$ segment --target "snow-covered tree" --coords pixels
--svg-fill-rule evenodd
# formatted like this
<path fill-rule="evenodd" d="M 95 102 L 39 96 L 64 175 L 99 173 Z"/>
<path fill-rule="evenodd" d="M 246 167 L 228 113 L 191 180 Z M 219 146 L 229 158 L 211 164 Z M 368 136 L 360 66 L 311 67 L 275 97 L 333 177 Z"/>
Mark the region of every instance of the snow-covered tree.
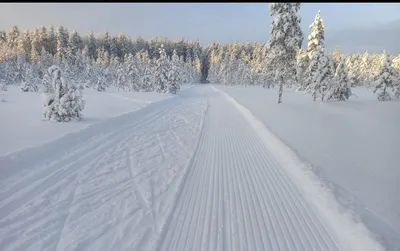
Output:
<path fill-rule="evenodd" d="M 282 103 L 283 86 L 284 82 L 294 82 L 296 71 L 296 55 L 302 43 L 303 37 L 300 25 L 300 18 L 298 14 L 300 7 L 300 3 L 270 3 L 270 14 L 273 18 L 270 33 L 270 39 L 268 43 L 269 47 L 269 52 L 268 65 L 275 67 L 276 71 L 279 75 L 277 79 L 279 83 L 279 92 L 278 103 Z"/>
<path fill-rule="evenodd" d="M 98 91 L 105 91 L 107 86 L 107 68 L 101 65 L 101 63 L 97 62 L 96 63 L 92 65 L 93 69 L 92 83 L 94 84 L 93 87 Z M 98 60 L 99 62 L 99 57 Z"/>
<path fill-rule="evenodd" d="M 341 60 L 341 53 L 338 47 L 336 47 L 332 53 L 332 57 L 335 69 L 337 69 L 338 66 Z"/>
<path fill-rule="evenodd" d="M 324 101 L 327 91 L 331 88 L 334 75 L 333 60 L 327 55 L 325 53 L 323 48 L 319 47 L 318 51 L 314 53 L 313 57 L 313 61 L 311 63 L 312 67 L 314 67 L 317 61 L 317 67 L 315 71 L 312 75 L 311 83 L 307 87 L 306 92 L 312 91 L 311 92 L 314 102 L 318 96 L 321 96 L 321 100 Z"/>
<path fill-rule="evenodd" d="M 48 29 L 47 40 L 47 45 L 45 47 L 48 53 L 49 52 L 52 56 L 56 54 L 57 50 L 57 41 L 56 36 L 54 30 L 54 28 L 51 24 Z"/>
<path fill-rule="evenodd" d="M 176 50 L 174 50 L 173 53 L 171 65 L 168 76 L 169 81 L 168 92 L 171 93 L 176 94 L 176 93 L 180 88 L 180 67 L 179 69 L 180 63 L 179 58 L 177 54 Z"/>
<path fill-rule="evenodd" d="M 84 108 L 84 101 L 82 98 L 80 91 L 75 84 L 69 83 L 64 79 L 62 71 L 58 66 L 52 65 L 48 70 L 46 74 L 46 79 L 51 80 L 52 92 L 45 95 L 44 114 L 45 118 L 49 120 L 60 122 L 68 122 L 74 119 L 80 120 L 82 116 L 81 112 Z"/>
<path fill-rule="evenodd" d="M 155 77 L 154 70 L 154 66 L 150 62 L 147 64 L 145 64 L 143 79 L 142 78 L 143 87 L 144 91 L 154 91 L 154 75 Z"/>
<path fill-rule="evenodd" d="M 91 31 L 89 35 L 88 48 L 87 53 L 88 51 L 88 57 L 92 59 L 96 59 L 97 54 L 96 53 L 96 39 L 92 31 Z"/>
<path fill-rule="evenodd" d="M 56 33 L 56 39 L 57 43 L 56 52 L 58 59 L 59 60 L 60 60 L 66 55 L 68 44 L 68 40 L 69 38 L 67 29 L 62 26 L 59 26 Z"/>
<path fill-rule="evenodd" d="M 13 49 L 17 47 L 20 34 L 20 31 L 16 25 L 13 25 L 7 36 L 8 45 L 10 49 Z"/>
<path fill-rule="evenodd" d="M 399 81 L 399 76 L 395 69 L 392 65 L 390 60 L 387 54 L 385 52 L 384 55 L 385 57 L 382 63 L 382 65 L 378 73 L 375 77 L 374 81 L 375 85 L 375 89 L 372 91 L 375 93 L 378 91 L 380 91 L 377 96 L 379 101 L 383 101 L 390 100 L 391 98 L 388 91 L 389 88 L 393 88 L 393 91 L 395 91 L 395 95 L 397 96 Z"/>
<path fill-rule="evenodd" d="M 317 14 L 315 17 L 314 21 L 310 26 L 311 33 L 308 38 L 308 46 L 307 51 L 309 58 L 312 58 L 313 54 L 313 53 L 317 52 L 319 46 L 320 47 L 324 48 L 324 38 L 325 40 L 324 31 L 324 24 L 320 14 L 319 10 Z"/>
<path fill-rule="evenodd" d="M 297 57 L 296 79 L 296 81 L 298 84 L 297 91 L 303 91 L 305 90 L 307 86 L 306 75 L 307 68 L 310 64 L 310 59 L 305 51 L 301 50 L 300 50 Z"/>
<path fill-rule="evenodd" d="M 38 70 L 36 66 L 36 65 L 26 63 L 24 67 L 24 74 L 23 80 L 21 84 L 20 90 L 23 92 L 34 92 L 38 91 L 39 87 L 38 85 L 40 81 L 39 79 Z"/>
<path fill-rule="evenodd" d="M 363 86 L 365 86 L 370 87 L 371 83 L 370 82 L 369 76 L 370 78 L 370 63 L 369 56 L 368 52 L 365 52 L 362 57 L 361 60 L 359 67 L 359 74 L 360 80 Z"/>
<path fill-rule="evenodd" d="M 68 43 L 68 51 L 69 51 L 71 55 L 70 56 L 73 60 L 74 62 L 77 53 L 80 49 L 81 47 L 81 43 L 82 43 L 80 35 L 74 30 L 70 35 Z"/>
<path fill-rule="evenodd" d="M 350 82 L 349 80 L 347 71 L 344 60 L 340 60 L 336 70 L 332 85 L 329 91 L 328 92 L 327 100 L 336 99 L 342 101 L 348 100 L 349 98 L 352 94 L 350 86 Z"/>
<path fill-rule="evenodd" d="M 170 67 L 169 59 L 167 57 L 163 44 L 161 44 L 161 46 L 159 50 L 160 57 L 157 59 L 154 74 L 155 74 L 154 78 L 155 84 L 155 90 L 158 92 L 163 93 L 168 92 L 169 80 L 168 76 Z"/>

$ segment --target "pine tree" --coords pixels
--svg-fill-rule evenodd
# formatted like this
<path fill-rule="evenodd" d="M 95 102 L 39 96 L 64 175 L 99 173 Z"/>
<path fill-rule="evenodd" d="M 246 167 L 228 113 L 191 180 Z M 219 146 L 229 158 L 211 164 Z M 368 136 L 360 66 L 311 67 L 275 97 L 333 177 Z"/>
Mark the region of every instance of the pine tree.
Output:
<path fill-rule="evenodd" d="M 169 69 L 169 61 L 166 54 L 163 43 L 161 46 L 159 50 L 160 57 L 159 57 L 156 62 L 155 73 L 154 71 L 155 77 L 154 76 L 155 81 L 155 89 L 157 92 L 164 93 L 168 91 L 169 81 L 168 75 Z"/>
<path fill-rule="evenodd" d="M 313 54 L 313 53 L 317 52 L 319 46 L 320 47 L 324 48 L 324 38 L 325 40 L 324 31 L 324 24 L 320 14 L 319 10 L 317 14 L 315 17 L 314 21 L 310 26 L 311 33 L 308 38 L 308 46 L 307 51 L 309 58 L 312 58 Z"/>
<path fill-rule="evenodd" d="M 118 56 L 122 59 L 127 55 L 129 51 L 128 40 L 124 33 L 120 33 L 117 40 L 118 42 L 117 46 L 118 50 Z"/>
<path fill-rule="evenodd" d="M 297 91 L 303 91 L 306 89 L 307 85 L 306 75 L 307 69 L 310 65 L 310 59 L 305 51 L 301 50 L 300 49 L 297 57 L 296 80 L 296 81 L 298 84 Z"/>
<path fill-rule="evenodd" d="M 82 116 L 81 112 L 84 108 L 84 102 L 82 98 L 80 90 L 72 83 L 68 83 L 63 76 L 63 72 L 61 70 L 58 66 L 53 65 L 53 66 L 49 68 L 45 78 L 51 82 L 52 88 L 53 93 L 46 95 L 45 103 L 44 116 L 46 119 L 59 122 L 68 122 L 74 119 L 80 120 Z"/>
<path fill-rule="evenodd" d="M 110 35 L 108 31 L 106 31 L 103 36 L 102 38 L 102 42 L 104 51 L 110 53 L 110 46 L 111 40 Z"/>
<path fill-rule="evenodd" d="M 47 41 L 46 50 L 47 51 L 53 56 L 56 54 L 57 50 L 57 39 L 54 31 L 54 27 L 50 25 L 48 29 Z"/>
<path fill-rule="evenodd" d="M 80 51 L 82 41 L 81 40 L 80 35 L 74 30 L 70 35 L 68 43 L 68 48 L 71 55 L 69 56 L 74 60 L 78 51 L 79 49 Z"/>
<path fill-rule="evenodd" d="M 173 51 L 172 61 L 170 69 L 168 76 L 169 81 L 168 92 L 174 94 L 180 89 L 180 71 L 179 67 L 180 63 L 179 58 L 177 54 L 176 50 Z"/>
<path fill-rule="evenodd" d="M 278 103 L 282 102 L 283 85 L 284 81 L 289 82 L 294 81 L 296 70 L 296 55 L 302 43 L 303 37 L 300 25 L 300 17 L 297 15 L 300 8 L 300 3 L 270 3 L 270 14 L 273 18 L 271 26 L 269 45 L 269 53 L 271 56 L 268 61 L 268 65 L 275 67 L 279 76 L 277 76 L 279 84 L 279 90 Z"/>
<path fill-rule="evenodd" d="M 341 61 L 341 55 L 340 51 L 338 47 L 336 47 L 332 53 L 332 57 L 335 69 L 337 69 L 338 66 Z"/>
<path fill-rule="evenodd" d="M 57 56 L 61 61 L 64 56 L 65 56 L 67 52 L 68 42 L 68 34 L 66 28 L 62 27 L 64 26 L 59 26 L 57 30 L 56 37 L 57 45 L 56 52 Z"/>
<path fill-rule="evenodd" d="M 26 63 L 24 67 L 24 71 L 20 89 L 23 92 L 34 92 L 38 91 L 38 85 L 37 87 L 38 82 L 38 78 L 37 71 L 34 71 L 34 65 Z"/>
<path fill-rule="evenodd" d="M 193 72 L 193 78 L 195 82 L 199 82 L 201 78 L 201 63 L 200 59 L 196 54 L 193 62 L 193 69 L 194 67 Z"/>
<path fill-rule="evenodd" d="M 31 54 L 31 42 L 32 44 L 31 38 L 31 34 L 29 30 L 27 29 L 25 30 L 24 31 L 23 36 L 20 36 L 18 44 L 19 49 L 17 50 L 20 50 L 22 45 L 24 51 L 27 56 Z M 30 59 L 30 57 L 27 57 L 27 59 Z"/>
<path fill-rule="evenodd" d="M 321 100 L 324 101 L 327 90 L 331 87 L 334 75 L 333 63 L 329 56 L 326 55 L 323 48 L 319 47 L 318 51 L 314 53 L 312 64 L 314 68 L 317 61 L 317 67 L 315 71 L 312 75 L 311 83 L 306 90 L 307 92 L 311 90 L 311 92 L 314 102 L 318 96 L 321 96 Z"/>
<path fill-rule="evenodd" d="M 110 42 L 110 56 L 113 57 L 117 57 L 118 55 L 118 50 L 117 45 L 118 41 L 117 37 L 113 37 Z"/>
<path fill-rule="evenodd" d="M 15 24 L 11 29 L 7 36 L 7 40 L 9 48 L 12 49 L 17 48 L 19 38 L 20 34 L 20 32 L 17 26 Z"/>
<path fill-rule="evenodd" d="M 359 67 L 359 73 L 361 84 L 368 87 L 370 86 L 370 78 L 369 80 L 370 74 L 370 67 L 369 56 L 368 52 L 365 52 L 362 57 L 361 60 Z"/>
<path fill-rule="evenodd" d="M 35 31 L 32 36 L 31 39 L 31 44 L 30 59 L 34 62 L 38 62 L 40 58 L 41 46 L 40 44 L 39 29 L 35 29 Z"/>
<path fill-rule="evenodd" d="M 102 58 L 98 56 L 96 63 L 92 65 L 93 69 L 93 77 L 92 82 L 93 80 L 94 85 L 93 87 L 98 91 L 105 91 L 107 86 L 107 76 L 106 67 L 103 62 Z M 101 48 L 100 51 L 103 51 L 103 48 Z"/>
<path fill-rule="evenodd" d="M 97 53 L 96 55 L 97 50 L 96 45 L 96 40 L 92 31 L 91 30 L 89 37 L 88 48 L 87 52 L 88 50 L 88 57 L 92 59 L 96 59 Z"/>
<path fill-rule="evenodd" d="M 153 64 L 149 63 L 145 65 L 143 79 L 143 86 L 145 91 L 149 92 L 154 91 L 154 69 Z"/>
<path fill-rule="evenodd" d="M 39 47 L 37 50 L 39 53 L 40 55 L 41 49 L 43 47 L 47 48 L 46 47 L 48 43 L 48 39 L 47 30 L 45 26 L 41 26 L 39 29 L 38 33 Z"/>
<path fill-rule="evenodd" d="M 382 63 L 382 65 L 374 80 L 375 85 L 375 89 L 372 91 L 375 93 L 379 90 L 382 92 L 379 92 L 377 96 L 379 101 L 383 101 L 390 100 L 391 98 L 388 92 L 388 88 L 393 88 L 394 92 L 396 87 L 398 88 L 399 79 L 398 72 L 394 69 L 388 56 L 385 52 L 384 54 L 384 59 Z M 395 93 L 396 97 L 397 95 L 398 89 Z"/>
<path fill-rule="evenodd" d="M 336 69 L 335 76 L 333 80 L 333 84 L 331 88 L 328 93 L 328 97 L 327 100 L 336 99 L 340 101 L 344 101 L 349 99 L 349 98 L 352 94 L 350 86 L 350 83 L 344 60 L 340 60 L 338 65 Z"/>

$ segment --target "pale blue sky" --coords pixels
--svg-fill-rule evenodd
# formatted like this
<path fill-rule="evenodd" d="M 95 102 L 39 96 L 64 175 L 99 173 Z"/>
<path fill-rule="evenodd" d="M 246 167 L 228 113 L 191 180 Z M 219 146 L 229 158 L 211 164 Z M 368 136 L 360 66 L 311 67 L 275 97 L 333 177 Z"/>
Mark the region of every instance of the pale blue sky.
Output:
<path fill-rule="evenodd" d="M 54 3 L 50 4 L 40 3 L 31 4 L 27 3 L 1 3 L 0 8 L 0 28 L 8 30 L 13 24 L 17 24 L 21 29 L 52 24 L 56 27 L 60 24 L 78 32 L 85 33 L 91 30 L 96 33 L 107 31 L 113 34 L 123 32 L 129 36 L 149 38 L 160 35 L 173 38 L 182 37 L 193 40 L 199 37 L 201 44 L 205 45 L 215 41 L 223 43 L 236 41 L 251 41 L 264 42 L 268 40 L 270 23 L 269 8 L 267 3 L 153 3 L 98 3 L 94 4 L 84 3 Z M 329 49 L 337 45 L 348 51 L 358 51 L 368 49 L 380 51 L 385 48 L 396 53 L 400 52 L 396 47 L 400 47 L 400 3 L 304 3 L 301 9 L 302 25 L 306 39 L 309 32 L 308 26 L 311 24 L 319 8 L 326 27 L 326 43 Z"/>

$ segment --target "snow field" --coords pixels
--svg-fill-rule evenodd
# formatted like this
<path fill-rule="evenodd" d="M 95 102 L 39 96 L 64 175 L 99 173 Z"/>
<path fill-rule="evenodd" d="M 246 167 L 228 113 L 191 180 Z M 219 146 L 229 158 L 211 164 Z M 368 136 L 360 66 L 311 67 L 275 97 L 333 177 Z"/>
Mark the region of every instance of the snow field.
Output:
<path fill-rule="evenodd" d="M 0 166 L 8 171 L 1 178 L 0 201 L 0 248 L 7 250 L 103 250 L 147 250 L 146 246 L 153 235 L 158 232 L 171 206 L 171 199 L 175 194 L 188 162 L 195 148 L 207 102 L 201 98 L 183 98 L 175 98 L 149 105 L 136 113 L 124 115 L 76 133 L 74 137 L 83 139 L 85 143 L 81 144 L 62 138 L 41 147 L 46 149 L 35 148 L 37 152 L 44 152 L 55 146 L 71 145 L 62 152 L 48 153 L 49 157 L 35 159 L 34 148 L 12 157 L 8 156 L 0 159 Z"/>

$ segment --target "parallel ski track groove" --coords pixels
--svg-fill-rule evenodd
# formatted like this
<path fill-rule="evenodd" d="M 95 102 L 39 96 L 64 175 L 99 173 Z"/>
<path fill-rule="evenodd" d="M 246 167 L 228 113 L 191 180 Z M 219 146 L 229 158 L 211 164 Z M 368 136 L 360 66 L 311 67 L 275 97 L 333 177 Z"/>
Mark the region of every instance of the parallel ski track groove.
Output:
<path fill-rule="evenodd" d="M 183 191 L 170 217 L 171 221 L 163 239 L 159 243 L 157 251 L 172 250 L 260 250 L 338 250 L 336 244 L 322 224 L 319 218 L 303 198 L 296 187 L 291 182 L 247 121 L 237 117 L 242 117 L 241 113 L 221 97 L 217 98 L 211 97 L 209 109 L 204 120 L 203 131 L 200 141 L 192 162 L 189 167 L 191 171 L 183 187 Z"/>

